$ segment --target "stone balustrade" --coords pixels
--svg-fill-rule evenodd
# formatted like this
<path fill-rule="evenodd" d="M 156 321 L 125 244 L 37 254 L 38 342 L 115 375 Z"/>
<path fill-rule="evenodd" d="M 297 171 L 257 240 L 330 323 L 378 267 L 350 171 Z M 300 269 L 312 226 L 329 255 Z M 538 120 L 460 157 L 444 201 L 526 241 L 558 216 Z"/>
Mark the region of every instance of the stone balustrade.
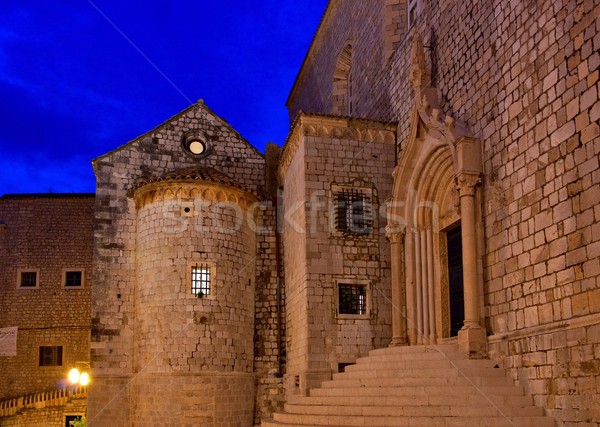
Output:
<path fill-rule="evenodd" d="M 24 409 L 33 408 L 37 409 L 54 406 L 63 406 L 72 399 L 77 398 L 87 398 L 87 386 L 76 386 L 52 390 L 18 397 L 2 401 L 0 401 L 0 417 L 4 417 L 11 416 Z"/>

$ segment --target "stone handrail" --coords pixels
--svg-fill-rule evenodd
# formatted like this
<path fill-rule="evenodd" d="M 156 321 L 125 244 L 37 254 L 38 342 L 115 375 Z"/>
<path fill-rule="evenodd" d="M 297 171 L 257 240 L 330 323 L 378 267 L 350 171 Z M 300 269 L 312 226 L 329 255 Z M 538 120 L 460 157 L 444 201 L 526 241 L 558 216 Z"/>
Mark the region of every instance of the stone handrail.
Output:
<path fill-rule="evenodd" d="M 32 394 L 22 396 L 2 401 L 0 401 L 0 417 L 4 417 L 13 415 L 22 409 L 31 408 L 40 408 L 65 405 L 69 401 L 74 398 L 83 398 L 87 397 L 87 386 L 75 386 Z"/>

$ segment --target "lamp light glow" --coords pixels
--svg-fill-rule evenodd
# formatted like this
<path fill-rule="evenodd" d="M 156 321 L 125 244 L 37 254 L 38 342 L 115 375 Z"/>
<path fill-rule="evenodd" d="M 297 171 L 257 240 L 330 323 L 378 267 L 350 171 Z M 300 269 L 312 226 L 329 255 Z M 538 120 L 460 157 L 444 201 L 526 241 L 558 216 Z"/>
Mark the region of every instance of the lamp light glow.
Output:
<path fill-rule="evenodd" d="M 71 383 L 74 384 L 78 383 L 80 379 L 80 375 L 81 377 L 79 370 L 76 368 L 74 368 L 69 371 L 68 378 Z"/>
<path fill-rule="evenodd" d="M 86 372 L 82 372 L 79 378 L 79 383 L 83 386 L 85 386 L 89 384 L 89 379 L 90 381 L 89 374 Z"/>

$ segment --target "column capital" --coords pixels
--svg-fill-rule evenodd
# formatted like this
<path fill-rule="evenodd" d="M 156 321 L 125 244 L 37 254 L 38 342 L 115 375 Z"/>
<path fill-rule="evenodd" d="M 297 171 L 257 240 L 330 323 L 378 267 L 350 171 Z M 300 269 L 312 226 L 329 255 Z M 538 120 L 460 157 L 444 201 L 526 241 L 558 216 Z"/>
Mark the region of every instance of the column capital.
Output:
<path fill-rule="evenodd" d="M 399 243 L 403 237 L 405 233 L 405 226 L 395 223 L 389 223 L 385 228 L 385 234 L 388 239 L 391 243 Z"/>
<path fill-rule="evenodd" d="M 462 173 L 454 177 L 455 179 L 456 187 L 459 193 L 459 197 L 466 196 L 474 196 L 477 185 L 478 187 L 481 183 L 481 174 Z"/>

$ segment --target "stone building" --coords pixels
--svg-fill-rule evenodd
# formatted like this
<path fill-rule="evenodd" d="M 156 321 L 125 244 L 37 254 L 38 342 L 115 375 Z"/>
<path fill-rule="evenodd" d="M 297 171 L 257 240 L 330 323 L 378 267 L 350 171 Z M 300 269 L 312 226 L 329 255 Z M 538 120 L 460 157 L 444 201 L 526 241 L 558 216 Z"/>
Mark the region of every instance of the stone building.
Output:
<path fill-rule="evenodd" d="M 87 408 L 89 425 L 265 425 L 566 425 L 589 426 L 600 424 L 600 146 L 599 127 L 600 5 L 584 0 L 526 2 L 391 0 L 330 0 L 287 101 L 291 125 L 283 148 L 270 143 L 264 156 L 200 101 L 142 136 L 93 161 L 97 180 L 93 245 L 87 259 L 92 273 L 90 355 L 93 377 Z M 3 293 L 18 268 L 37 268 L 17 258 L 6 261 Z M 15 313 L 2 319 L 1 327 L 14 325 Z M 36 391 L 32 388 L 6 391 L 5 396 Z"/>
<path fill-rule="evenodd" d="M 3 339 L 0 356 L 0 425 L 9 427 L 27 425 L 48 425 L 65 426 L 65 419 L 74 419 L 86 413 L 86 389 L 65 389 L 66 369 L 73 367 L 89 368 L 90 354 L 90 326 L 94 213 L 94 194 L 32 194 L 27 195 L 4 195 L 0 199 L 0 331 L 13 333 L 12 346 Z"/>
<path fill-rule="evenodd" d="M 460 375 L 469 376 L 468 366 L 501 367 L 534 403 L 562 425 L 597 425 L 600 421 L 600 285 L 600 147 L 599 126 L 600 6 L 594 1 L 526 2 L 389 0 L 375 2 L 330 0 L 287 102 L 293 126 L 281 158 L 280 173 L 285 199 L 299 196 L 312 203 L 313 192 L 323 189 L 310 181 L 311 160 L 316 156 L 325 190 L 334 191 L 340 180 L 352 181 L 355 170 L 365 182 L 379 179 L 363 163 L 372 164 L 374 144 L 364 143 L 358 152 L 333 148 L 365 132 L 346 132 L 333 122 L 359 117 L 374 123 L 394 123 L 395 150 L 392 186 L 378 188 L 387 207 L 382 224 L 390 243 L 380 242 L 381 276 L 391 275 L 370 290 L 385 296 L 371 319 L 392 323 L 390 348 L 376 351 L 309 394 L 314 397 L 291 398 L 292 384 L 301 396 L 334 371 L 339 343 L 329 331 L 328 301 L 335 300 L 336 281 L 316 274 L 337 268 L 334 233 L 317 236 L 329 242 L 315 245 L 307 238 L 305 250 L 322 264 L 313 266 L 307 259 L 304 279 L 294 280 L 300 266 L 289 267 L 288 247 L 285 243 L 288 326 L 288 372 L 286 412 L 275 417 L 278 424 L 342 424 L 350 413 L 359 425 L 434 425 L 480 425 L 483 416 L 490 425 L 542 425 L 547 422 L 538 411 L 511 408 L 506 398 L 489 410 L 464 397 L 452 404 L 453 390 L 434 401 L 443 388 L 432 388 L 409 368 L 428 370 L 410 358 L 433 358 L 427 348 L 446 353 L 444 363 L 459 355 L 490 360 L 466 362 Z M 305 187 L 288 187 L 300 174 L 290 168 L 304 156 Z M 415 377 L 414 385 L 436 396 L 418 396 L 418 389 L 402 386 Z M 377 281 L 377 275 L 363 269 L 356 279 Z M 365 236 L 348 236 L 341 245 L 357 245 Z M 373 348 L 387 344 L 386 328 L 373 343 Z M 290 294 L 307 295 L 295 310 Z M 305 328 L 305 346 L 298 345 L 298 325 Z M 417 394 L 413 400 L 400 397 L 400 390 Z M 297 240 L 284 231 L 284 242 Z M 490 402 L 495 392 L 481 393 Z M 329 174 L 327 164 L 339 162 Z M 378 161 L 387 155 L 377 148 Z M 310 112 L 310 124 L 301 111 Z M 451 362 L 448 372 L 460 365 Z M 364 325 L 356 325 L 365 337 Z M 385 173 L 385 164 L 375 169 Z"/>

